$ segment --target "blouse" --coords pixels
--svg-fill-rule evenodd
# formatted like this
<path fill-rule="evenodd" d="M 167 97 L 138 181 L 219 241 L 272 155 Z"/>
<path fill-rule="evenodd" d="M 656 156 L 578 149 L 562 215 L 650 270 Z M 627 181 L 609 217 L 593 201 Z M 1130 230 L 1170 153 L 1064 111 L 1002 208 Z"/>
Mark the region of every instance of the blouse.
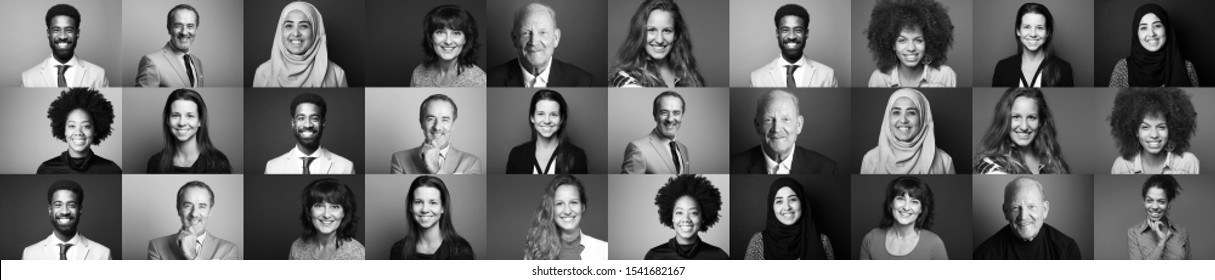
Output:
<path fill-rule="evenodd" d="M 363 245 L 355 239 L 343 241 L 335 254 L 328 259 L 331 260 L 365 260 L 365 249 Z M 305 242 L 302 236 L 293 242 L 290 249 L 289 260 L 314 260 L 313 252 L 318 251 L 318 244 L 311 242 Z"/>
<path fill-rule="evenodd" d="M 948 260 L 947 251 L 945 245 L 938 235 L 928 230 L 920 230 L 920 235 L 919 240 L 914 248 L 908 254 L 901 256 L 891 255 L 885 246 L 885 240 L 888 230 L 879 227 L 871 230 L 864 236 L 858 259 L 865 260 Z"/>
<path fill-rule="evenodd" d="M 764 260 L 765 258 L 763 239 L 762 232 L 758 232 L 752 236 L 752 237 L 748 243 L 744 259 L 749 260 Z M 828 260 L 834 260 L 835 258 L 833 250 L 830 241 L 826 235 L 820 233 L 820 237 L 824 252 Z"/>
<path fill-rule="evenodd" d="M 450 84 L 440 84 L 439 76 L 442 71 L 437 68 L 428 68 L 423 65 L 418 65 L 412 72 L 410 87 L 486 87 L 487 75 L 482 69 L 475 65 L 468 67 L 462 67 L 456 79 Z"/>
<path fill-rule="evenodd" d="M 1117 62 L 1111 74 L 1109 82 L 1109 87 L 1116 88 L 1125 88 L 1130 87 L 1129 82 L 1129 76 L 1126 58 L 1122 58 Z M 1190 82 L 1193 87 L 1199 87 L 1198 77 L 1197 77 L 1195 68 L 1189 60 L 1185 61 L 1185 65 Z"/>
<path fill-rule="evenodd" d="M 1159 238 L 1150 227 L 1148 221 L 1145 217 L 1143 221 L 1127 230 L 1128 244 L 1130 259 L 1135 260 L 1187 260 L 1191 259 L 1191 250 L 1188 237 L 1188 231 L 1180 225 L 1173 223 L 1168 224 L 1172 233 L 1168 236 L 1163 246 L 1158 247 L 1159 243 Z"/>
<path fill-rule="evenodd" d="M 1165 161 L 1165 165 L 1161 174 L 1199 174 L 1199 161 L 1195 155 L 1189 152 L 1182 153 L 1181 155 L 1169 152 Z M 1121 156 L 1117 156 L 1111 169 L 1111 174 L 1145 174 L 1140 154 L 1136 154 L 1134 158 L 1129 161 Z"/>
<path fill-rule="evenodd" d="M 868 87 L 880 87 L 884 88 L 901 87 L 957 87 L 957 77 L 955 72 L 948 65 L 942 65 L 938 68 L 926 66 L 919 80 L 919 83 L 914 85 L 899 85 L 900 80 L 897 66 L 890 70 L 888 75 L 880 70 L 876 70 L 872 73 L 868 83 Z"/>

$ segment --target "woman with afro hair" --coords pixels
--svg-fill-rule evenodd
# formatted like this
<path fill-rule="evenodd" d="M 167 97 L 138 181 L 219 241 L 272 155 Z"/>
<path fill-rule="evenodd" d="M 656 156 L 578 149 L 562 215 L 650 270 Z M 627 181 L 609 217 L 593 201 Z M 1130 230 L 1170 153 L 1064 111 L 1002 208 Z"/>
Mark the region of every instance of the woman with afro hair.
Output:
<path fill-rule="evenodd" d="M 51 103 L 47 116 L 51 121 L 52 136 L 67 143 L 67 150 L 59 155 L 44 162 L 37 169 L 37 174 L 121 174 L 121 168 L 115 163 L 92 152 L 91 146 L 98 145 L 112 134 L 115 117 L 113 105 L 97 90 L 89 88 L 71 88 L 62 92 L 56 100 Z"/>
<path fill-rule="evenodd" d="M 1189 140 L 1194 136 L 1197 126 L 1197 114 L 1189 96 L 1178 88 L 1127 88 L 1119 91 L 1115 98 L 1113 112 L 1109 119 L 1112 134 L 1121 155 L 1115 159 L 1111 170 L 1111 174 L 1199 174 L 1199 161 L 1196 156 L 1188 151 L 1190 144 Z"/>
<path fill-rule="evenodd" d="M 868 82 L 868 87 L 956 87 L 957 81 L 956 73 L 950 67 L 945 65 L 947 58 L 946 53 L 952 45 L 954 27 L 944 6 L 933 0 L 879 0 L 872 11 L 869 25 L 865 32 L 868 39 L 868 47 L 877 65 Z"/>
<path fill-rule="evenodd" d="M 696 175 L 681 175 L 670 178 L 667 182 L 658 192 L 655 198 L 655 204 L 658 208 L 660 223 L 674 230 L 675 236 L 668 241 L 649 250 L 646 254 L 644 260 L 724 260 L 729 258 L 728 254 L 720 248 L 705 242 L 699 238 L 698 233 L 706 231 L 720 220 L 719 214 L 722 204 L 721 193 L 709 180 L 702 176 Z"/>

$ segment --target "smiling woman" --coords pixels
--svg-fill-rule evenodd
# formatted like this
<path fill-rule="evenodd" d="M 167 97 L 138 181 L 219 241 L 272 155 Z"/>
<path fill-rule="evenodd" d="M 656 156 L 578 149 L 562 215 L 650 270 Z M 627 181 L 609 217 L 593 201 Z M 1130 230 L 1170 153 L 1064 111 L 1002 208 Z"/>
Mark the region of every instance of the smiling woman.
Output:
<path fill-rule="evenodd" d="M 868 232 L 863 239 L 859 259 L 865 260 L 872 259 L 947 260 L 948 257 L 944 243 L 938 235 L 930 230 L 934 219 L 934 203 L 933 194 L 929 185 L 914 177 L 900 177 L 890 182 L 886 190 L 886 197 L 883 204 L 883 215 L 878 227 Z"/>
<path fill-rule="evenodd" d="M 916 89 L 904 88 L 896 91 L 890 95 L 881 125 L 877 147 L 870 150 L 865 154 L 862 161 L 861 174 L 953 174 L 955 171 L 951 156 L 937 147 L 933 116 L 930 104 L 926 97 Z"/>
<path fill-rule="evenodd" d="M 682 16 L 678 5 L 672 0 L 647 0 L 638 7 L 631 20 L 628 34 L 618 51 L 615 60 L 615 65 L 609 76 L 609 84 L 613 87 L 701 87 L 706 84 L 699 72 L 695 58 L 692 53 L 691 37 L 687 23 Z"/>
<path fill-rule="evenodd" d="M 1195 135 L 1197 127 L 1197 113 L 1188 95 L 1179 88 L 1129 88 L 1120 90 L 1116 96 L 1109 121 L 1112 135 L 1119 148 L 1120 155 L 1115 159 L 1111 170 L 1111 174 L 1199 174 L 1199 159 L 1190 151 L 1190 139 Z"/>
<path fill-rule="evenodd" d="M 97 90 L 89 88 L 71 88 L 62 92 L 56 100 L 51 103 L 46 116 L 51 120 L 52 135 L 57 139 L 67 144 L 67 150 L 59 155 L 43 162 L 37 169 L 37 174 L 77 174 L 81 173 L 100 174 L 121 174 L 121 168 L 114 162 L 93 153 L 91 147 L 99 144 L 112 134 L 115 117 L 113 105 Z"/>
<path fill-rule="evenodd" d="M 1145 4 L 1136 10 L 1132 23 L 1131 51 L 1129 56 L 1117 62 L 1111 74 L 1109 86 L 1118 88 L 1135 87 L 1157 87 L 1161 86 L 1176 87 L 1199 87 L 1198 81 L 1194 66 L 1190 61 L 1184 59 L 1176 42 L 1178 38 L 1167 13 L 1163 8 L 1155 4 Z"/>
<path fill-rule="evenodd" d="M 301 198 L 301 212 L 299 218 L 304 230 L 304 234 L 293 242 L 290 249 L 289 259 L 294 260 L 302 259 L 315 260 L 360 260 L 365 259 L 365 248 L 355 237 L 360 219 L 357 214 L 356 195 L 348 185 L 336 179 L 327 178 L 314 181 L 304 188 Z"/>
<path fill-rule="evenodd" d="M 587 195 L 582 181 L 571 175 L 559 175 L 552 180 L 546 188 L 539 205 L 533 215 L 531 226 L 527 231 L 524 253 L 524 260 L 608 260 L 608 242 L 584 234 L 581 228 L 582 217 L 587 208 Z"/>
<path fill-rule="evenodd" d="M 452 222 L 451 208 L 452 199 L 445 183 L 439 178 L 431 176 L 419 176 L 411 183 L 406 198 L 406 209 L 408 213 L 408 231 L 405 237 L 393 244 L 390 251 L 390 259 L 397 260 L 439 260 L 460 259 L 469 260 L 474 259 L 475 255 L 469 243 L 457 233 Z"/>
<path fill-rule="evenodd" d="M 423 19 L 422 48 L 425 54 L 424 62 L 413 70 L 410 86 L 415 87 L 484 87 L 486 83 L 486 74 L 482 69 L 475 65 L 480 44 L 477 39 L 479 35 L 475 20 L 470 12 L 456 5 L 441 5 L 429 11 Z"/>
<path fill-rule="evenodd" d="M 681 175 L 670 178 L 667 182 L 657 193 L 654 204 L 658 207 L 660 223 L 674 230 L 675 236 L 668 241 L 649 250 L 646 254 L 644 260 L 674 260 L 704 259 L 726 260 L 729 256 L 725 251 L 718 247 L 703 241 L 699 236 L 698 232 L 705 232 L 719 221 L 719 213 L 722 204 L 720 191 L 705 177 L 698 175 Z"/>
<path fill-rule="evenodd" d="M 335 63 L 329 60 L 325 27 L 321 14 L 313 5 L 306 2 L 298 1 L 285 6 L 279 18 L 270 58 L 256 69 L 253 87 L 346 87 L 347 83 L 344 70 Z"/>
<path fill-rule="evenodd" d="M 231 168 L 227 156 L 213 145 L 209 137 L 208 109 L 200 93 L 192 89 L 179 89 L 172 92 L 166 100 L 162 116 L 163 121 L 162 129 L 165 142 L 163 150 L 148 159 L 146 171 L 150 174 L 184 173 L 217 173 L 224 174 L 231 173 Z"/>
<path fill-rule="evenodd" d="M 984 135 L 974 162 L 974 170 L 980 174 L 1068 174 L 1070 170 L 1069 166 L 1062 156 L 1061 148 L 1057 141 L 1057 133 L 1053 114 L 1047 104 L 1045 95 L 1039 89 L 1025 88 L 1010 88 L 1003 95 L 995 106 L 991 124 Z"/>
<path fill-rule="evenodd" d="M 1054 35 L 1054 20 L 1049 10 L 1046 6 L 1036 3 L 1025 3 L 1018 10 L 1014 27 L 1014 34 L 1018 43 L 1018 53 L 998 62 L 992 82 L 994 87 L 1066 87 L 1073 86 L 1072 69 L 1070 63 L 1054 54 L 1050 44 Z"/>
<path fill-rule="evenodd" d="M 868 39 L 868 47 L 876 63 L 877 69 L 872 73 L 868 83 L 868 87 L 956 87 L 957 81 L 956 73 L 948 66 L 944 65 L 947 59 L 946 52 L 952 47 L 954 27 L 945 6 L 933 0 L 882 0 L 876 4 L 871 14 L 868 28 L 864 31 Z"/>

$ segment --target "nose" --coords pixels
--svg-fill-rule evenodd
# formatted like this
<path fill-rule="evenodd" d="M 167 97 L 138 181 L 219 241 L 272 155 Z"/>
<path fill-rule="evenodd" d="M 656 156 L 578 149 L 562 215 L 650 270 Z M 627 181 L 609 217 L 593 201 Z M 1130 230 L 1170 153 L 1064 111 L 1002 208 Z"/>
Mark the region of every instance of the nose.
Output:
<path fill-rule="evenodd" d="M 1018 212 L 1019 213 L 1018 218 L 1019 221 L 1025 220 L 1029 220 L 1031 217 L 1029 212 L 1028 212 L 1026 208 L 1022 207 L 1021 207 Z"/>
<path fill-rule="evenodd" d="M 1160 134 L 1158 129 L 1153 129 L 1150 129 L 1149 136 L 1150 138 L 1155 139 L 1159 138 L 1159 136 Z"/>

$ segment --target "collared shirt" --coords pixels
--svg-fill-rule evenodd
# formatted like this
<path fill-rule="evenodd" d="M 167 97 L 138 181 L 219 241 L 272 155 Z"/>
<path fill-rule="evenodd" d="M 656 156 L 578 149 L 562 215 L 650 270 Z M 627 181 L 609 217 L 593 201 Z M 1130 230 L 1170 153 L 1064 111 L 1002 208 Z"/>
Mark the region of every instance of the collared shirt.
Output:
<path fill-rule="evenodd" d="M 938 68 L 926 66 L 919 79 L 919 83 L 914 85 L 900 85 L 898 66 L 891 70 L 889 74 L 884 73 L 880 70 L 875 70 L 871 75 L 868 85 L 870 87 L 957 87 L 956 74 L 948 65 L 942 65 Z"/>
<path fill-rule="evenodd" d="M 674 172 L 679 173 L 687 166 L 683 166 L 682 160 L 683 156 L 678 149 L 671 150 L 671 143 L 675 141 L 674 138 L 669 138 L 663 137 L 661 133 L 658 133 L 658 128 L 655 128 L 654 133 L 658 136 L 657 138 L 663 147 L 664 150 L 669 154 L 673 154 L 677 157 L 670 159 L 674 162 L 680 164 L 679 169 Z"/>
<path fill-rule="evenodd" d="M 44 243 L 46 245 L 41 249 L 44 250 L 45 256 L 53 256 L 57 260 L 60 253 L 60 249 L 59 244 L 71 244 L 66 253 L 67 260 L 81 260 L 76 257 L 76 253 L 80 250 L 82 250 L 80 235 L 76 234 L 66 242 L 63 241 L 56 237 L 55 233 L 53 231 Z"/>
<path fill-rule="evenodd" d="M 768 174 L 789 174 L 791 169 L 792 160 L 794 156 L 796 149 L 791 149 L 790 153 L 784 160 L 779 163 L 765 153 L 763 153 L 765 160 Z"/>
<path fill-rule="evenodd" d="M 293 166 L 297 166 L 296 170 L 300 170 L 303 165 L 303 161 L 302 157 L 310 157 L 319 158 L 327 156 L 324 151 L 326 151 L 323 147 L 319 147 L 311 154 L 304 154 L 296 144 L 290 152 L 287 159 Z M 327 172 L 318 168 L 319 164 L 316 164 L 316 160 L 315 158 L 308 168 L 309 168 L 310 174 L 327 174 Z"/>
<path fill-rule="evenodd" d="M 519 65 L 522 70 L 524 82 L 525 87 L 532 88 L 542 88 L 547 87 L 547 83 L 549 79 L 549 74 L 551 73 L 552 59 L 549 60 L 544 67 L 543 71 L 537 75 L 533 75 L 523 64 L 523 59 L 519 59 Z"/>
<path fill-rule="evenodd" d="M 78 58 L 74 56 L 66 63 L 62 64 L 52 56 L 44 60 L 44 64 L 47 69 L 51 69 L 58 71 L 57 65 L 66 65 L 70 66 L 64 74 L 68 87 L 81 87 L 82 85 L 76 83 L 80 74 L 81 68 Z"/>
<path fill-rule="evenodd" d="M 447 145 L 439 150 L 439 156 L 438 169 L 442 169 L 444 163 L 445 163 L 448 152 L 451 150 L 452 145 L 450 143 Z M 439 174 L 438 173 L 439 170 L 434 170 L 435 174 Z"/>
<path fill-rule="evenodd" d="M 197 84 L 197 75 L 196 71 L 197 69 L 196 65 L 193 65 L 193 59 L 189 60 L 190 65 L 187 67 L 185 64 L 186 62 L 184 58 L 185 55 L 189 54 L 190 51 L 182 52 L 174 47 L 169 48 L 172 50 L 171 55 L 175 61 L 174 63 L 182 63 L 182 69 L 187 69 L 187 77 L 191 76 L 195 77 L 195 84 Z"/>
<path fill-rule="evenodd" d="M 798 65 L 793 74 L 795 78 L 796 87 L 833 87 L 837 86 L 837 82 L 831 70 L 824 65 L 815 61 L 810 60 L 803 56 L 796 62 L 791 64 L 782 57 L 778 56 L 775 62 L 776 69 L 784 70 L 787 74 L 786 66 L 791 65 Z M 808 75 L 810 79 L 805 79 Z M 805 74 L 809 71 L 810 75 Z"/>
<path fill-rule="evenodd" d="M 1161 174 L 1199 174 L 1199 161 L 1196 156 L 1188 152 L 1178 155 L 1168 152 Z M 1144 174 L 1142 152 L 1129 161 L 1120 156 L 1116 158 L 1111 170 L 1111 174 Z"/>
<path fill-rule="evenodd" d="M 196 254 L 195 259 L 199 259 L 198 258 L 201 254 L 201 252 L 204 242 L 208 235 L 206 232 L 205 232 L 197 236 L 194 246 L 194 247 Z"/>
<path fill-rule="evenodd" d="M 1187 260 L 1191 259 L 1191 255 L 1187 230 L 1183 227 L 1174 223 L 1169 223 L 1169 229 L 1173 232 L 1167 239 L 1162 247 L 1158 247 L 1159 243 L 1159 238 L 1151 228 L 1149 224 L 1149 220 L 1145 218 L 1142 222 L 1128 229 L 1128 247 L 1131 260 Z"/>

